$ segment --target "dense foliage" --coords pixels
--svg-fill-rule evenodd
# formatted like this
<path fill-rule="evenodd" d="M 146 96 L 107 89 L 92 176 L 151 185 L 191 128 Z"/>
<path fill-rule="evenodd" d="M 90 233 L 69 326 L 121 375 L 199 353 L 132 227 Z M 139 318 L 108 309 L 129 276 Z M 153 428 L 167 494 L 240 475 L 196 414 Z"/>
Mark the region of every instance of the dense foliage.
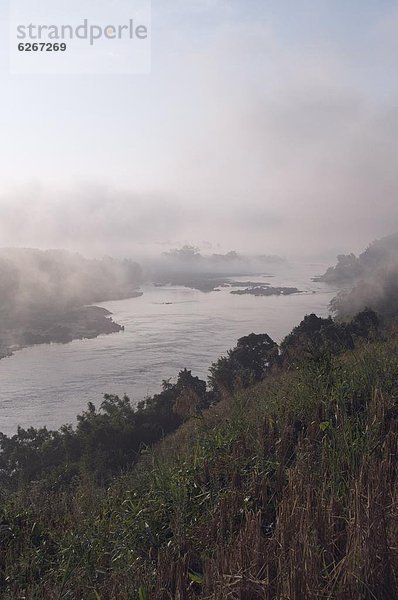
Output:
<path fill-rule="evenodd" d="M 267 372 L 275 361 L 278 355 L 278 348 L 276 343 L 266 334 L 255 334 L 253 333 L 238 340 L 237 346 L 228 352 L 226 357 L 222 357 L 210 367 L 210 371 L 209 382 L 215 392 L 220 396 L 223 392 L 230 393 L 242 388 L 244 388 L 262 379 L 266 376 Z"/>
<path fill-rule="evenodd" d="M 106 482 L 114 475 L 134 464 L 142 451 L 176 429 L 195 411 L 205 408 L 208 404 L 208 400 L 205 382 L 191 375 L 190 371 L 185 370 L 180 372 L 175 384 L 165 381 L 161 392 L 153 397 L 139 403 L 137 407 L 133 407 L 128 397 L 106 395 L 98 411 L 91 402 L 87 410 L 77 417 L 77 425 L 75 429 L 70 425 L 62 427 L 59 431 L 49 431 L 45 428 L 25 430 L 19 427 L 17 434 L 10 438 L 0 433 L 0 481 L 4 489 L 14 489 L 22 484 L 41 479 L 45 479 L 53 483 L 70 481 L 83 473 L 88 474 L 98 482 Z"/>

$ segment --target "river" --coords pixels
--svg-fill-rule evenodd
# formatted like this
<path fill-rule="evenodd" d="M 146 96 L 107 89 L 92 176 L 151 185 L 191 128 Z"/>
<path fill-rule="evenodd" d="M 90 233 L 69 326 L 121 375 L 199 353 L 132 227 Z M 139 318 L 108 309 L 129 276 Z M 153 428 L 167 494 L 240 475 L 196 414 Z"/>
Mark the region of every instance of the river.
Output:
<path fill-rule="evenodd" d="M 222 288 L 219 292 L 206 293 L 182 287 L 168 287 L 143 286 L 143 297 L 99 304 L 112 312 L 115 321 L 125 326 L 126 331 L 89 340 L 75 341 L 64 345 L 58 344 L 42 345 L 24 349 L 0 361 L 0 431 L 10 435 L 16 432 L 16 427 L 45 426 L 56 429 L 65 423 L 75 423 L 76 417 L 90 401 L 98 406 L 104 393 L 127 394 L 135 402 L 159 390 L 163 379 L 173 378 L 184 367 L 192 370 L 193 374 L 205 378 L 210 364 L 235 344 L 237 339 L 252 332 L 267 333 L 276 341 L 280 341 L 307 314 L 314 312 L 321 316 L 327 316 L 329 302 L 336 292 L 325 284 L 312 282 L 311 277 L 324 271 L 325 265 L 313 264 L 274 267 L 266 276 L 232 277 L 236 280 L 268 281 L 274 286 L 294 286 L 306 293 L 287 296 L 258 297 L 230 294 L 230 288 Z"/>

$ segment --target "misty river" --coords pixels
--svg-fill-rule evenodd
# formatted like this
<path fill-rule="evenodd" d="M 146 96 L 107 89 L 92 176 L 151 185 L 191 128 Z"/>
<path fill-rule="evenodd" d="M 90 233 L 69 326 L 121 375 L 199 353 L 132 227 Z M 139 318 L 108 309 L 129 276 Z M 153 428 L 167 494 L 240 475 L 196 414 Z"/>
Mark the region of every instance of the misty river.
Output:
<path fill-rule="evenodd" d="M 328 316 L 328 304 L 337 291 L 324 284 L 311 282 L 312 277 L 325 271 L 326 265 L 314 264 L 296 265 L 273 267 L 267 275 L 254 277 L 256 281 L 270 282 L 274 286 L 294 286 L 306 293 L 287 296 L 256 297 L 248 295 L 232 295 L 228 287 L 216 292 L 206 293 L 183 287 L 167 287 L 143 286 L 143 297 L 99 304 L 112 312 L 114 321 L 124 326 L 126 331 L 93 339 L 61 344 L 42 345 L 20 350 L 13 356 L 0 361 L 0 430 L 9 435 L 15 433 L 17 426 L 46 426 L 55 430 L 65 423 L 75 423 L 77 414 L 83 411 L 90 400 L 98 407 L 104 393 L 126 394 L 136 402 L 159 390 L 163 379 L 173 378 L 184 367 L 192 370 L 193 374 L 206 378 L 209 365 L 235 344 L 238 338 L 251 333 L 267 333 L 276 341 L 280 341 L 307 314 L 314 312 L 320 316 Z M 254 275 L 239 277 L 231 277 L 235 281 L 248 281 Z"/>

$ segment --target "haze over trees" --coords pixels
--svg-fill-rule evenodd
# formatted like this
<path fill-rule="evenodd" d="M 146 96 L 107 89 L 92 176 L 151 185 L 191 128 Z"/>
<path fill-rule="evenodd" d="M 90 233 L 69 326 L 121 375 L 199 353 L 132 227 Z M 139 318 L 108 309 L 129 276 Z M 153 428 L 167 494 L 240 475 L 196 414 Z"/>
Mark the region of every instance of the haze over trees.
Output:
<path fill-rule="evenodd" d="M 44 310 L 62 310 L 95 302 L 126 296 L 137 288 L 142 281 L 142 272 L 138 264 L 128 260 L 119 261 L 109 257 L 90 260 L 80 255 L 62 250 L 52 250 L 22 249 L 0 249 L 0 310 L 14 318 L 23 317 L 26 313 Z"/>
<path fill-rule="evenodd" d="M 116 331 L 121 328 L 108 319 L 109 313 L 103 309 L 84 307 L 95 302 L 124 298 L 135 295 L 143 277 L 141 268 L 137 263 L 127 260 L 121 261 L 110 258 L 89 260 L 80 255 L 61 250 L 44 250 L 12 248 L 0 250 L 0 356 L 7 354 L 13 345 L 20 346 L 53 341 L 70 341 L 71 339 Z"/>
<path fill-rule="evenodd" d="M 223 254 L 219 253 L 205 254 L 197 246 L 186 244 L 180 248 L 176 248 L 162 253 L 161 257 L 151 262 L 148 266 L 148 272 L 153 280 L 160 285 L 169 283 L 197 289 L 203 292 L 212 292 L 218 287 L 225 284 L 229 276 L 248 275 L 258 273 L 262 274 L 277 266 L 283 265 L 286 261 L 281 257 L 274 255 L 244 255 L 232 250 Z"/>
<path fill-rule="evenodd" d="M 186 245 L 178 249 L 171 250 L 156 259 L 143 260 L 143 267 L 132 260 L 119 260 L 109 257 L 98 259 L 88 259 L 79 254 L 61 250 L 41 250 L 25 248 L 0 248 L 0 359 L 17 349 L 29 345 L 54 342 L 63 342 L 120 331 L 122 327 L 113 322 L 108 311 L 90 306 L 94 303 L 142 295 L 138 287 L 145 281 L 161 285 L 170 284 L 187 286 L 206 292 L 214 291 L 219 285 L 225 285 L 231 274 L 249 274 L 258 271 L 262 272 L 272 266 L 283 264 L 284 260 L 276 256 L 245 256 L 233 251 L 222 254 L 205 254 L 193 245 Z"/>
<path fill-rule="evenodd" d="M 332 301 L 331 306 L 339 319 L 348 319 L 368 307 L 376 311 L 385 318 L 390 318 L 398 314 L 398 233 L 372 242 L 365 251 L 357 257 L 353 254 L 339 256 L 336 266 L 328 269 L 325 274 L 317 279 L 343 288 L 340 292 Z"/>
<path fill-rule="evenodd" d="M 163 253 L 160 259 L 157 263 L 158 272 L 175 273 L 206 273 L 218 275 L 227 274 L 248 274 L 262 271 L 271 266 L 283 264 L 285 260 L 279 256 L 273 255 L 256 255 L 250 256 L 241 254 L 233 250 L 225 253 L 218 253 L 204 254 L 198 247 L 191 245 L 185 245 L 180 248 L 176 248 Z"/>

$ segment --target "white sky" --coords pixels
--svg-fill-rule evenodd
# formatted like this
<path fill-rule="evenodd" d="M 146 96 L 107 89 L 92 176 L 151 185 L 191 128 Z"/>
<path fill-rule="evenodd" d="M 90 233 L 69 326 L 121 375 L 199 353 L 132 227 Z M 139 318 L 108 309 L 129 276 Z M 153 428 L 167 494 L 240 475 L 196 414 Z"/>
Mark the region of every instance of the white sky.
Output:
<path fill-rule="evenodd" d="M 132 256 L 187 242 L 227 250 L 295 255 L 331 256 L 340 251 L 361 250 L 371 240 L 398 230 L 398 2 L 383 0 L 152 0 L 152 75 L 60 76 L 12 76 L 8 74 L 8 2 L 0 0 L 0 246 L 13 245 L 72 248 L 91 254 L 111 253 Z"/>

